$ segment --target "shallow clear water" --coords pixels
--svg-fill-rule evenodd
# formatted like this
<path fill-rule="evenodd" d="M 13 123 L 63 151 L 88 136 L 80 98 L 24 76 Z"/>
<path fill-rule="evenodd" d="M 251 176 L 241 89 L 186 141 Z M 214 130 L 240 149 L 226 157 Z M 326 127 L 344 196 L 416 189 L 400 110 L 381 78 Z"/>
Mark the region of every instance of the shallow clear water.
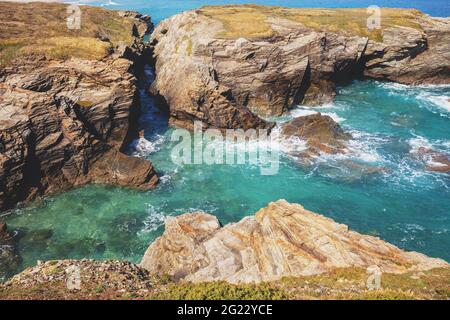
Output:
<path fill-rule="evenodd" d="M 250 165 L 178 166 L 170 162 L 170 152 L 175 143 L 169 141 L 173 129 L 167 128 L 167 116 L 155 107 L 151 98 L 141 91 L 144 113 L 140 123 L 145 130 L 145 138 L 130 148 L 133 154 L 151 159 L 158 171 L 161 181 L 156 189 L 145 192 L 112 187 L 90 185 L 49 197 L 24 209 L 16 209 L 5 218 L 10 229 L 18 231 L 16 239 L 23 262 L 18 271 L 41 260 L 69 258 L 122 259 L 138 262 L 151 241 L 163 232 L 163 220 L 165 216 L 200 210 L 217 215 L 224 224 L 252 214 L 269 202 L 283 198 L 330 217 L 360 232 L 376 235 L 403 248 L 450 260 L 450 175 L 426 172 L 424 160 L 414 157 L 414 150 L 422 146 L 450 153 L 450 86 L 428 87 L 413 87 L 368 81 L 355 83 L 341 89 L 334 103 L 317 108 L 301 107 L 295 108 L 290 115 L 275 120 L 280 121 L 319 111 L 331 116 L 355 137 L 350 143 L 348 156 L 321 156 L 311 165 L 302 165 L 286 154 L 282 154 L 279 173 L 273 176 L 261 176 L 259 167 Z M 167 15 L 182 8 L 181 1 L 171 1 L 169 6 L 156 1 L 155 6 Z M 187 1 L 189 5 L 199 6 L 203 1 Z M 140 9 L 139 0 L 130 8 Z M 323 6 L 320 1 L 314 1 L 319 6 Z"/>

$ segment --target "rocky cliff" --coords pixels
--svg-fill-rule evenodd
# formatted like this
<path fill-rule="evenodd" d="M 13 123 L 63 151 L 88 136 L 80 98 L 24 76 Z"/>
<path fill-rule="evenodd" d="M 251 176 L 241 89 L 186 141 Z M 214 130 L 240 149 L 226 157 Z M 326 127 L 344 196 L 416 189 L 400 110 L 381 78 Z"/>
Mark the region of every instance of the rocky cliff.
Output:
<path fill-rule="evenodd" d="M 337 268 L 348 268 L 353 267 L 366 268 L 377 265 L 382 272 L 395 273 L 429 270 L 434 268 L 449 267 L 445 261 L 428 257 L 420 253 L 404 251 L 376 237 L 365 235 L 349 230 L 347 226 L 305 209 L 299 205 L 281 200 L 270 204 L 256 213 L 254 217 L 247 217 L 238 222 L 221 227 L 216 217 L 205 213 L 192 213 L 166 219 L 165 233 L 150 245 L 141 263 L 144 268 L 157 275 L 169 275 L 178 280 L 185 280 L 193 282 L 224 281 L 231 283 L 248 283 L 277 280 L 286 277 L 308 276 L 332 271 Z"/>
<path fill-rule="evenodd" d="M 318 104 L 331 101 L 335 94 L 335 86 L 356 78 L 367 78 L 394 81 L 408 84 L 427 83 L 450 83 L 450 56 L 448 48 L 450 41 L 450 22 L 445 19 L 434 19 L 416 10 L 381 9 L 381 28 L 370 31 L 367 27 L 368 14 L 365 9 L 291 9 L 250 5 L 232 6 L 206 7 L 174 16 L 160 23 L 152 36 L 157 78 L 150 91 L 163 97 L 169 105 L 173 124 L 190 128 L 193 120 L 200 120 L 209 126 L 224 128 L 271 127 L 259 116 L 280 115 L 294 104 Z"/>
<path fill-rule="evenodd" d="M 450 265 L 443 260 L 431 258 L 419 253 L 404 251 L 375 237 L 360 234 L 321 215 L 305 210 L 302 206 L 279 200 L 258 211 L 255 216 L 222 227 L 215 216 L 199 212 L 168 218 L 164 234 L 150 245 L 140 265 L 119 261 L 69 260 L 41 261 L 0 285 L 0 299 L 194 299 L 198 300 L 213 299 L 237 300 L 314 299 L 448 299 L 450 290 Z M 376 266 L 381 270 L 381 286 L 376 291 L 368 286 L 369 278 L 377 271 Z M 7 241 L 7 231 L 0 223 L 0 241 Z"/>
<path fill-rule="evenodd" d="M 116 12 L 98 8 L 84 7 L 81 12 L 82 26 L 80 30 L 69 30 L 66 25 L 66 5 L 56 4 L 12 4 L 0 2 L 0 22 L 2 30 L 0 39 L 0 210 L 10 208 L 19 202 L 31 200 L 39 196 L 89 182 L 100 183 L 109 183 L 141 188 L 150 188 L 156 184 L 157 177 L 150 162 L 125 155 L 121 151 L 136 133 L 138 116 L 140 108 L 137 86 L 137 77 L 148 54 L 143 38 L 152 26 L 150 18 L 136 13 L 120 11 Z M 40 15 L 46 15 L 46 20 L 38 19 Z M 28 26 L 21 28 L 16 25 Z"/>
<path fill-rule="evenodd" d="M 365 269 L 357 268 L 336 269 L 329 273 L 313 276 L 290 277 L 268 283 L 235 285 L 224 282 L 193 283 L 187 282 L 173 282 L 167 276 L 159 277 L 151 274 L 140 266 L 120 261 L 97 261 L 85 260 L 64 260 L 40 262 L 35 266 L 27 269 L 0 285 L 0 300 L 20 300 L 79 299 L 83 300 L 100 299 L 124 299 L 191 300 L 264 300 L 347 299 L 365 300 L 370 299 L 392 300 L 429 299 L 449 300 L 449 288 L 450 268 L 439 268 L 424 272 L 414 271 L 402 274 L 393 274 L 383 273 L 382 278 L 382 288 L 378 290 L 368 290 L 367 281 L 369 275 Z M 80 270 L 79 287 L 73 288 L 74 270 Z"/>

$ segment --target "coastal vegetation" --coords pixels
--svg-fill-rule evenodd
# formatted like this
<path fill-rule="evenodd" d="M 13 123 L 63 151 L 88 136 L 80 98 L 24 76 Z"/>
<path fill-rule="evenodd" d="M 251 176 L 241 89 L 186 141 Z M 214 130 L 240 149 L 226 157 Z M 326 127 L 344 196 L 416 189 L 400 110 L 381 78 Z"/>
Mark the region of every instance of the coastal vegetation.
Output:
<path fill-rule="evenodd" d="M 418 17 L 424 14 L 417 10 L 397 9 L 382 8 L 381 13 L 382 21 L 381 30 L 376 30 L 370 31 L 367 27 L 367 19 L 369 15 L 366 8 L 360 9 L 314 9 L 304 8 L 298 9 L 252 5 L 230 5 L 228 6 L 212 6 L 204 7 L 198 10 L 199 13 L 221 21 L 223 25 L 224 29 L 218 36 L 232 39 L 240 37 L 253 38 L 267 38 L 277 34 L 271 24 L 271 20 L 278 19 L 286 19 L 303 25 L 314 30 L 341 33 L 348 35 L 355 35 L 368 37 L 373 40 L 382 41 L 381 31 L 389 27 L 398 26 L 408 27 L 420 30 L 421 26 L 417 22 Z"/>

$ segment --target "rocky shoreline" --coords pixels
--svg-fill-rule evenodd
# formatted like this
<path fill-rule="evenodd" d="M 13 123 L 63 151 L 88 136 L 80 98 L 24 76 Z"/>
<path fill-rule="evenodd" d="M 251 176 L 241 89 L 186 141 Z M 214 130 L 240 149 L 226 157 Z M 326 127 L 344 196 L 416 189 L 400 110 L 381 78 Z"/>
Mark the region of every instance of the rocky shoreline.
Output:
<path fill-rule="evenodd" d="M 72 48 L 61 56 L 60 46 L 67 46 L 61 37 L 53 37 L 54 41 L 33 53 L 21 48 L 22 56 L 10 58 L 0 69 L 0 191 L 0 211 L 12 208 L 19 202 L 28 202 L 38 197 L 88 183 L 114 184 L 144 189 L 151 189 L 159 181 L 150 161 L 126 156 L 122 151 L 137 134 L 137 122 L 140 108 L 136 81 L 146 62 L 155 64 L 156 78 L 149 91 L 170 113 L 170 124 L 192 129 L 194 120 L 201 120 L 208 127 L 246 129 L 273 128 L 274 123 L 264 120 L 265 116 L 282 114 L 293 105 L 323 103 L 333 98 L 336 86 L 356 78 L 396 81 L 402 83 L 450 83 L 450 58 L 446 39 L 450 38 L 450 22 L 445 19 L 434 19 L 415 10 L 383 9 L 382 13 L 387 22 L 379 32 L 369 32 L 364 28 L 361 9 L 293 9 L 245 5 L 241 6 L 206 7 L 176 15 L 161 22 L 151 35 L 150 44 L 144 43 L 144 36 L 153 28 L 150 17 L 127 11 L 113 12 L 87 6 L 87 14 L 97 18 L 112 19 L 110 24 L 118 24 L 123 28 L 118 34 L 94 22 L 87 34 L 76 35 L 97 49 L 84 57 Z M 346 141 L 351 138 L 330 117 L 318 115 L 297 118 L 283 126 L 282 133 L 287 138 L 294 136 L 307 140 L 308 150 L 299 156 L 304 159 L 321 153 L 345 153 Z M 61 13 L 66 6 L 59 4 L 3 4 L 2 11 L 6 15 L 13 5 L 26 12 L 38 8 Z M 245 18 L 257 19 L 249 29 L 234 27 Z M 8 44 L 12 41 L 5 33 L 0 40 Z M 327 23 L 319 23 L 324 16 Z"/>
<path fill-rule="evenodd" d="M 348 268 L 352 267 L 367 268 L 376 265 L 382 272 L 395 273 L 404 273 L 410 271 L 424 271 L 436 268 L 449 268 L 448 263 L 440 259 L 436 259 L 414 252 L 406 252 L 378 238 L 357 233 L 348 229 L 347 225 L 339 224 L 328 218 L 304 209 L 301 205 L 289 203 L 283 200 L 272 203 L 257 212 L 254 217 L 247 217 L 238 222 L 221 227 L 217 217 L 202 212 L 187 214 L 167 219 L 163 236 L 155 240 L 150 246 L 144 256 L 140 265 L 155 275 L 169 275 L 176 280 L 183 280 L 192 282 L 225 281 L 229 283 L 255 283 L 279 280 L 284 277 L 309 276 L 329 272 L 337 268 Z"/>
<path fill-rule="evenodd" d="M 3 61 L 0 72 L 0 211 L 12 208 L 19 202 L 28 202 L 45 195 L 88 183 L 112 184 L 143 189 L 150 189 L 159 181 L 150 161 L 125 155 L 122 151 L 137 135 L 140 106 L 137 84 L 137 79 L 149 57 L 149 49 L 144 42 L 144 37 L 153 27 L 150 17 L 133 12 L 123 11 L 116 12 L 87 7 L 82 18 L 110 20 L 109 24 L 120 24 L 120 31 L 108 30 L 97 23 L 83 26 L 88 34 L 74 35 L 72 40 L 67 40 L 65 36 L 56 37 L 44 46 L 41 53 L 27 53 L 26 46 L 7 62 Z M 1 13 L 7 15 L 9 10 L 21 10 L 24 18 L 36 8 L 53 13 L 54 24 L 65 23 L 65 19 L 58 20 L 57 14 L 65 14 L 65 4 L 30 4 L 24 5 L 0 3 Z M 89 42 L 89 50 L 98 47 L 105 50 L 96 60 L 86 52 L 70 52 L 65 41 L 77 41 Z M 2 32 L 0 41 L 14 41 Z M 2 19 L 6 25 L 8 19 Z"/>

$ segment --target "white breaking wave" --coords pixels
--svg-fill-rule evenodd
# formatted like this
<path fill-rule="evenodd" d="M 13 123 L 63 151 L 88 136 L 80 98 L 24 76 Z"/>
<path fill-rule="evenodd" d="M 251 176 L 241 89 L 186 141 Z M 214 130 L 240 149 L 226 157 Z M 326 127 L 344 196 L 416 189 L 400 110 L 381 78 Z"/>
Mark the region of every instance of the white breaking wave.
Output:
<path fill-rule="evenodd" d="M 446 164 L 436 161 L 432 154 L 426 153 L 419 153 L 420 149 L 429 150 L 433 152 L 441 152 L 445 153 L 442 147 L 446 145 L 448 146 L 448 141 L 444 142 L 440 141 L 440 140 L 432 142 L 425 138 L 415 134 L 415 138 L 411 138 L 408 142 L 411 147 L 410 153 L 417 154 L 420 158 L 427 166 L 432 167 L 446 167 Z"/>
<path fill-rule="evenodd" d="M 408 140 L 408 144 L 409 144 L 411 148 L 410 153 L 414 153 L 416 152 L 421 148 L 430 149 L 439 152 L 450 152 L 450 140 L 432 140 L 432 141 L 422 136 L 412 133 L 411 134 L 415 137 Z"/>
<path fill-rule="evenodd" d="M 307 145 L 307 141 L 298 137 L 294 136 L 289 137 L 285 138 L 280 138 L 279 145 L 280 143 L 280 149 L 282 152 L 287 154 L 292 153 L 300 153 L 306 150 L 307 150 L 308 146 Z"/>
<path fill-rule="evenodd" d="M 319 112 L 310 109 L 304 108 L 300 108 L 296 109 L 293 109 L 290 113 L 292 119 L 304 116 L 306 116 L 318 113 Z"/>
<path fill-rule="evenodd" d="M 386 160 L 377 150 L 383 143 L 387 142 L 387 139 L 382 137 L 367 133 L 355 130 L 351 130 L 348 132 L 352 135 L 352 139 L 347 142 L 347 149 L 345 153 L 341 154 L 322 154 L 321 158 L 325 160 L 331 159 L 338 160 L 357 160 L 362 162 L 371 164 L 375 163 L 379 164 L 380 163 L 386 162 Z"/>
<path fill-rule="evenodd" d="M 292 118 L 293 119 L 299 117 L 311 115 L 319 113 L 318 111 L 316 111 L 308 109 L 296 109 L 295 111 L 291 112 Z M 322 115 L 331 117 L 335 122 L 340 123 L 346 120 L 345 118 L 341 117 L 335 113 L 333 112 L 320 112 L 322 114 Z"/>
<path fill-rule="evenodd" d="M 395 83 L 379 83 L 379 86 L 383 88 L 388 90 L 388 95 L 401 95 L 404 97 L 417 99 L 421 106 L 426 108 L 430 111 L 435 113 L 444 111 L 447 114 L 442 114 L 440 115 L 448 117 L 448 113 L 450 112 L 450 94 L 443 93 L 441 90 L 450 89 L 450 85 L 417 85 L 413 86 Z"/>
<path fill-rule="evenodd" d="M 167 174 L 164 175 L 159 178 L 159 179 L 162 184 L 164 184 L 171 181 L 172 177 L 171 175 Z"/>
<path fill-rule="evenodd" d="M 326 115 L 331 117 L 335 122 L 340 123 L 344 122 L 346 119 L 342 117 L 341 117 L 335 113 L 322 113 L 322 115 Z"/>

